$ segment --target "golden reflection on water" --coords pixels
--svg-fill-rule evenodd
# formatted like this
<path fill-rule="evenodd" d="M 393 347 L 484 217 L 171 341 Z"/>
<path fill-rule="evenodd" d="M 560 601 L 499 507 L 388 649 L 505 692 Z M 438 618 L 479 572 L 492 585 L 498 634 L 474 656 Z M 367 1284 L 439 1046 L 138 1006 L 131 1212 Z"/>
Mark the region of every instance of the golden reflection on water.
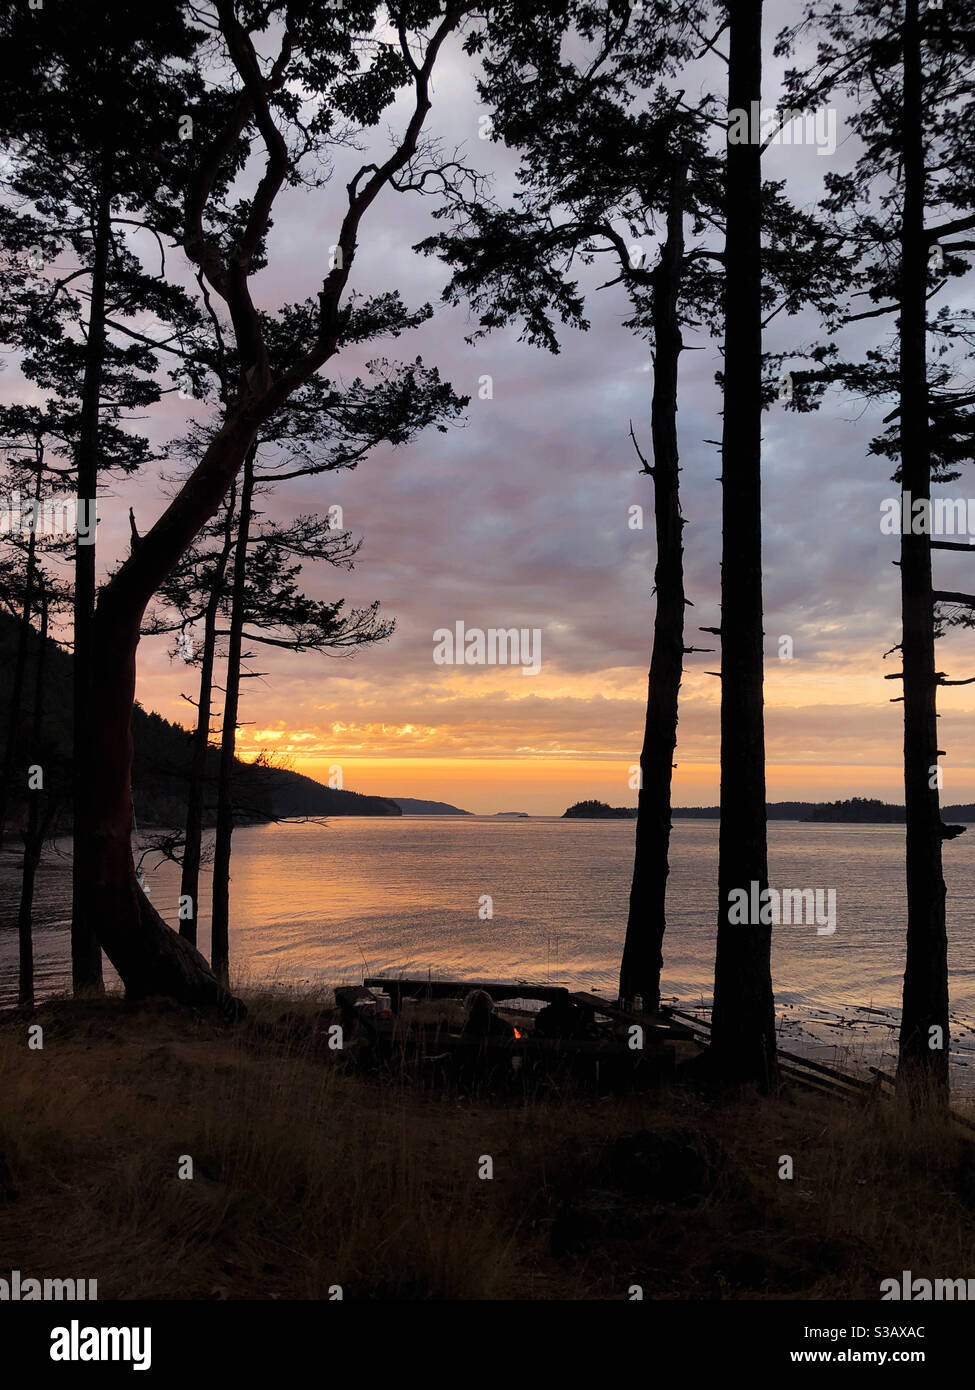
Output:
<path fill-rule="evenodd" d="M 361 979 L 363 973 L 420 974 L 560 982 L 613 995 L 624 933 L 633 848 L 634 822 L 403 817 L 334 819 L 326 825 L 282 825 L 241 829 L 235 832 L 231 888 L 231 969 L 252 983 L 329 984 Z M 899 1008 L 904 961 L 903 828 L 895 826 L 769 824 L 771 882 L 781 887 L 837 889 L 837 931 L 822 937 L 811 927 L 779 927 L 773 933 L 773 981 L 782 1017 L 817 1006 Z M 716 914 L 717 824 L 677 819 L 673 835 L 662 992 L 686 1003 L 710 1001 Z M 959 1017 L 975 1017 L 975 834 L 946 845 L 952 1008 Z M 70 861 L 49 858 L 38 878 L 36 953 L 40 993 L 67 987 Z M 153 904 L 172 923 L 177 922 L 178 868 L 164 863 L 147 875 Z M 16 932 L 0 933 L 0 1001 L 11 1002 L 16 986 Z M 15 901 L 18 856 L 5 853 L 0 861 L 0 882 L 5 900 Z M 209 948 L 209 881 L 203 871 L 200 948 Z"/>
<path fill-rule="evenodd" d="M 633 822 L 404 817 L 334 819 L 326 825 L 271 826 L 237 831 L 232 868 L 232 960 L 253 976 L 338 981 L 370 972 L 407 972 L 557 981 L 603 991 L 614 990 L 625 925 L 633 846 Z M 770 872 L 774 885 L 837 889 L 837 931 L 820 937 L 813 927 L 780 927 L 773 934 L 773 972 L 780 1003 L 823 1002 L 898 1007 L 903 973 L 903 830 L 898 826 L 770 824 Z M 675 821 L 663 983 L 665 992 L 685 999 L 710 995 L 716 914 L 717 826 L 714 822 Z M 962 837 L 946 848 L 954 1006 L 975 1014 L 975 848 Z M 178 883 L 174 866 L 165 865 L 151 875 L 153 902 L 173 920 Z M 202 901 L 201 941 L 207 949 L 209 894 Z"/>

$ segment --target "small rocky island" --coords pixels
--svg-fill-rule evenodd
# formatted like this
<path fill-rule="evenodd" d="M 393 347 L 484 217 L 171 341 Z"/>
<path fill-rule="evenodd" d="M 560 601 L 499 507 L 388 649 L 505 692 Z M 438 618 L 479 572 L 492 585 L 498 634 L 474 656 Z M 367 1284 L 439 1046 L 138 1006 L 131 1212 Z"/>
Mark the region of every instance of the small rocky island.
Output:
<path fill-rule="evenodd" d="M 564 812 L 563 818 L 596 819 L 635 819 L 637 815 L 637 807 L 613 807 L 598 800 L 591 799 L 578 802 Z"/>

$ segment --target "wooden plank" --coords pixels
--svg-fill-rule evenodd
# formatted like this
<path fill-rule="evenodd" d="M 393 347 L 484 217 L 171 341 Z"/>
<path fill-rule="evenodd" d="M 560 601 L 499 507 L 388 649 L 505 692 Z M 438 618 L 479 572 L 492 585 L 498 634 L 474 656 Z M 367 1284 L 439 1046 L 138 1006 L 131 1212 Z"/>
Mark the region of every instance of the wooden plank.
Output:
<path fill-rule="evenodd" d="M 480 980 L 469 981 L 381 977 L 369 977 L 364 980 L 364 986 L 383 990 L 389 993 L 394 1002 L 403 997 L 423 997 L 435 999 L 464 997 L 468 993 L 476 989 L 485 989 L 495 1002 L 512 998 L 540 999 L 549 1002 L 568 997 L 570 991 L 564 986 L 549 986 L 523 981 L 519 982 Z"/>
<path fill-rule="evenodd" d="M 783 1075 L 789 1082 L 812 1092 L 832 1098 L 840 1097 L 848 1101 L 854 1099 L 859 1093 L 844 1089 L 825 1078 L 819 1078 L 809 1073 L 803 1073 L 784 1064 L 781 1069 Z"/>
<path fill-rule="evenodd" d="M 850 1098 L 860 1098 L 861 1092 L 856 1088 L 847 1086 L 843 1083 L 828 1076 L 809 1071 L 802 1067 L 780 1059 L 779 1068 L 783 1075 L 793 1079 L 797 1079 L 827 1091 L 831 1094 L 837 1094 L 846 1096 Z"/>
<path fill-rule="evenodd" d="M 592 993 L 570 992 L 569 998 L 581 1007 L 606 1016 L 616 1021 L 642 1026 L 646 1032 L 668 1037 L 691 1037 L 690 1031 L 681 1025 L 671 1024 L 657 1015 L 637 1013 L 629 1010 L 625 1010 L 605 999 Z"/>
<path fill-rule="evenodd" d="M 855 1076 L 810 1059 L 778 1049 L 778 1055 L 793 1063 L 850 1086 L 861 1091 L 870 1091 L 874 1089 L 872 1083 L 864 1078 Z"/>
<path fill-rule="evenodd" d="M 710 1039 L 710 1026 L 707 1021 L 698 1019 L 691 1015 L 684 1013 L 669 1006 L 661 1007 L 661 1016 L 666 1017 L 678 1017 L 684 1019 L 687 1030 L 694 1037 L 705 1041 Z"/>
<path fill-rule="evenodd" d="M 873 1090 L 873 1083 L 863 1078 L 855 1076 L 811 1059 L 777 1048 L 778 1056 L 792 1063 L 858 1089 L 868 1091 Z M 675 1009 L 667 1009 L 676 1016 L 689 1019 L 706 1036 L 710 1036 L 710 1025 L 704 1020 L 700 1020 Z"/>
<path fill-rule="evenodd" d="M 700 1019 L 696 1016 L 670 1006 L 661 1006 L 660 1010 L 661 1017 L 676 1017 L 686 1020 L 690 1025 L 699 1029 L 710 1031 L 711 1026 L 708 1020 Z"/>

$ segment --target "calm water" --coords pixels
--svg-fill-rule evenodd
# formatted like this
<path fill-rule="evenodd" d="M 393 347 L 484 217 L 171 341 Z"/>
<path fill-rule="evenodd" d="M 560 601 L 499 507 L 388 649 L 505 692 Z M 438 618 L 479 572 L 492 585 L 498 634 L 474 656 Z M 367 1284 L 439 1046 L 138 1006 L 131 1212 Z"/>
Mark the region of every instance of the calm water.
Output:
<path fill-rule="evenodd" d="M 231 942 L 233 966 L 251 982 L 335 984 L 371 973 L 433 973 L 557 982 L 613 994 L 623 938 L 634 832 L 634 822 L 407 818 L 335 819 L 327 825 L 282 825 L 238 830 L 234 841 Z M 769 827 L 771 883 L 782 888 L 836 888 L 837 929 L 833 936 L 819 936 L 814 926 L 780 926 L 773 931 L 773 975 L 784 1034 L 799 1050 L 867 1046 L 875 1057 L 888 1032 L 881 1010 L 897 1019 L 904 955 L 903 827 L 773 822 Z M 676 821 L 673 834 L 669 926 L 665 944 L 664 993 L 690 1005 L 710 1001 L 716 908 L 717 822 Z M 968 1022 L 975 1014 L 975 828 L 945 847 L 956 1060 L 975 1080 L 975 1030 Z M 62 859 L 50 852 L 38 880 L 36 955 L 40 991 L 64 989 L 68 976 L 67 910 L 70 868 L 68 843 Z M 171 922 L 176 918 L 178 870 L 166 863 L 147 875 L 153 902 Z M 16 985 L 16 932 L 3 930 L 0 934 L 0 1003 L 11 1003 Z M 13 922 L 17 877 L 17 855 L 0 855 L 4 924 Z M 209 894 L 204 890 L 201 944 L 208 948 Z M 484 894 L 492 898 L 493 918 L 478 916 Z"/>

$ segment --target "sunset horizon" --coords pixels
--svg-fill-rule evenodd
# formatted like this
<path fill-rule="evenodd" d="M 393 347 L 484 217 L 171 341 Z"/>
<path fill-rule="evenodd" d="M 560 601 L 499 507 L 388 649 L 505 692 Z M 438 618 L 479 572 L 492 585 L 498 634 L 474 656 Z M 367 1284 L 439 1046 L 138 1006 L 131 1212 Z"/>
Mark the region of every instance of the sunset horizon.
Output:
<path fill-rule="evenodd" d="M 579 1328 L 587 1302 L 645 1302 L 626 1322 L 654 1367 L 782 1374 L 790 1364 L 940 1364 L 965 1354 L 975 1279 L 975 260 L 975 0 L 138 0 L 12 0 L 0 9 L 0 1195 L 0 1305 L 28 1380 L 41 1365 L 112 1362 L 165 1379 L 282 1375 L 355 1341 L 354 1303 L 371 1333 L 391 1303 L 504 1307 L 562 1304 Z M 363 1365 L 390 1377 L 393 1349 L 366 1339 Z"/>

